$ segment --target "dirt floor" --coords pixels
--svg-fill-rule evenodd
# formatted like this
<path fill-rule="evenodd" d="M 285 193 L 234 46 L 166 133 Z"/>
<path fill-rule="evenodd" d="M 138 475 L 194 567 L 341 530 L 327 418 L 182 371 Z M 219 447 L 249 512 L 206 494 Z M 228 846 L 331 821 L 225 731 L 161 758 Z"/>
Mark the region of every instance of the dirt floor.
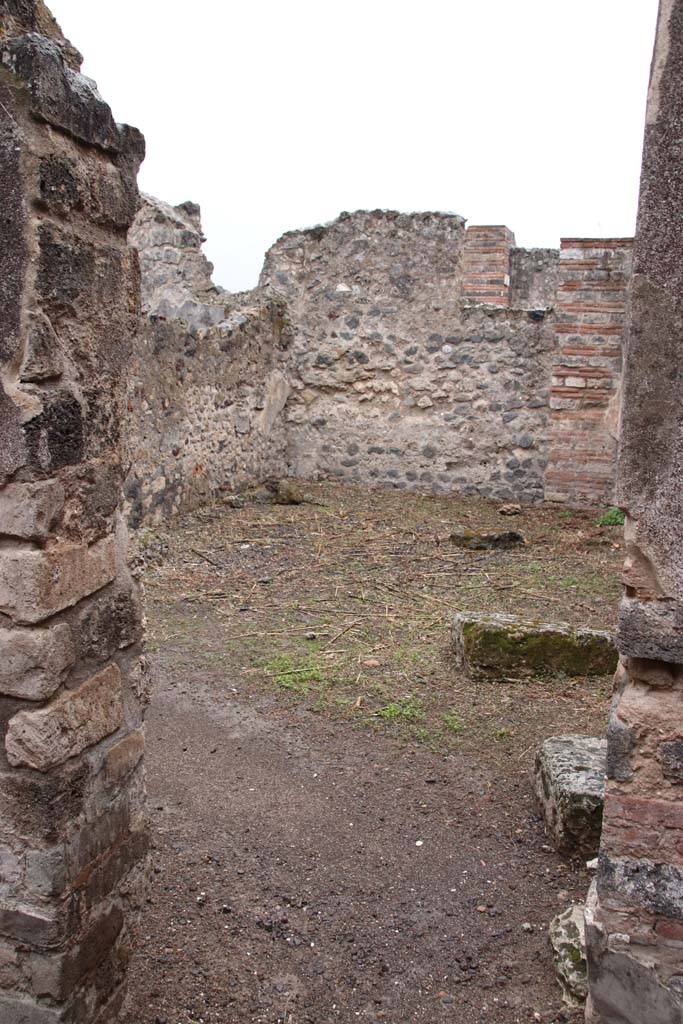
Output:
<path fill-rule="evenodd" d="M 595 515 L 540 508 L 505 519 L 490 502 L 306 484 L 312 501 L 287 507 L 249 498 L 241 509 L 223 502 L 182 519 L 162 535 L 143 535 L 147 552 L 168 545 L 163 562 L 144 571 L 155 691 L 148 717 L 148 780 L 153 841 L 153 881 L 132 966 L 126 1024 L 319 1024 L 365 1021 L 473 1024 L 477 1022 L 580 1021 L 582 1014 L 563 1008 L 553 969 L 546 925 L 556 913 L 584 897 L 590 880 L 584 865 L 566 862 L 550 847 L 533 801 L 529 778 L 537 745 L 553 733 L 604 733 L 610 689 L 609 679 L 538 679 L 529 683 L 473 683 L 454 668 L 449 622 L 457 609 L 486 609 L 604 627 L 613 626 L 619 591 L 621 528 L 596 525 Z M 522 530 L 528 544 L 514 551 L 468 551 L 455 548 L 448 534 L 460 527 Z"/>

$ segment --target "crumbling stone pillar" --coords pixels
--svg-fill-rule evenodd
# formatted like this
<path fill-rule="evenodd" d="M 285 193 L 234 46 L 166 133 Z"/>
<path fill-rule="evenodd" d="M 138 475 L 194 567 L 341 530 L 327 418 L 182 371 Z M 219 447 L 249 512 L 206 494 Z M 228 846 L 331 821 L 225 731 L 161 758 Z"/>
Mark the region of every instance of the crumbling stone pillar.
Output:
<path fill-rule="evenodd" d="M 80 59 L 38 0 L 0 1 L 0 579 L 0 935 L 0 1021 L 10 1024 L 52 1024 L 57 1021 L 103 1024 L 116 1016 L 146 862 L 141 720 L 145 700 L 139 595 L 126 566 L 126 533 L 118 512 L 123 474 L 122 395 L 139 309 L 138 267 L 125 238 L 137 205 L 136 174 L 145 146 L 138 131 L 116 124 L 93 84 L 78 73 Z"/>
<path fill-rule="evenodd" d="M 627 511 L 625 585 L 617 641 L 622 656 L 608 736 L 608 778 L 597 884 L 586 911 L 590 994 L 588 1019 L 610 1024 L 680 1024 L 683 1020 L 683 405 L 683 160 L 683 0 L 661 0 L 649 95 L 625 367 L 617 498 Z"/>

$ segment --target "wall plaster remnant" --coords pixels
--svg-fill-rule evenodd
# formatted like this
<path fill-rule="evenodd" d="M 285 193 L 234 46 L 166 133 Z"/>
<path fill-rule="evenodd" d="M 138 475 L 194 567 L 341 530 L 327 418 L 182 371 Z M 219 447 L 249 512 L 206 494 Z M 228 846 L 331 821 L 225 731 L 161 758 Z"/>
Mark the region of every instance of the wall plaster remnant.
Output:
<path fill-rule="evenodd" d="M 683 421 L 680 399 L 683 382 L 683 165 L 679 156 L 683 129 L 683 0 L 663 0 L 660 7 L 649 96 L 627 333 L 616 498 L 627 514 L 626 532 L 627 557 L 617 643 L 623 659 L 616 675 L 608 736 L 607 783 L 597 879 L 586 906 L 586 936 L 589 983 L 588 1021 L 606 1024 L 679 1024 L 683 1021 L 683 807 L 681 798 L 683 778 Z"/>
<path fill-rule="evenodd" d="M 0 1020 L 9 1024 L 108 1024 L 117 1018 L 147 868 L 141 724 L 146 697 L 139 597 L 126 565 L 127 536 L 122 514 L 124 391 L 139 322 L 139 274 L 137 258 L 126 240 L 138 202 L 136 175 L 145 150 L 140 133 L 116 122 L 92 81 L 80 75 L 80 57 L 39 0 L 6 0 L 0 4 L 0 206 L 4 230 L 0 256 L 0 704 L 3 731 L 0 762 L 0 843 L 17 868 L 3 880 L 0 896 L 0 957 L 4 965 L 0 999 Z M 121 745 L 135 742 L 135 758 L 126 772 L 114 768 Z"/>

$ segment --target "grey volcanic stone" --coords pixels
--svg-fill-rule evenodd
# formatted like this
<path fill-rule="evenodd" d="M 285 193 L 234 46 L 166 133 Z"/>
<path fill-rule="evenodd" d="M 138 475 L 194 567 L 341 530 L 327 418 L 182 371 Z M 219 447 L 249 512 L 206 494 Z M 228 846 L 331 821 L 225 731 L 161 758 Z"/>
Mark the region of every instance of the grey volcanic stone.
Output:
<path fill-rule="evenodd" d="M 535 791 L 549 832 L 559 852 L 578 855 L 586 859 L 594 857 L 599 849 L 604 797 L 607 745 L 606 740 L 580 735 L 568 735 L 550 738 L 543 743 L 536 756 L 534 775 Z"/>
<path fill-rule="evenodd" d="M 585 937 L 584 904 L 578 904 L 571 907 L 554 918 L 549 925 L 549 936 L 554 952 L 556 973 L 562 989 L 564 1001 L 571 1006 L 582 1005 L 586 1000 L 588 992 L 587 967 L 585 955 Z"/>

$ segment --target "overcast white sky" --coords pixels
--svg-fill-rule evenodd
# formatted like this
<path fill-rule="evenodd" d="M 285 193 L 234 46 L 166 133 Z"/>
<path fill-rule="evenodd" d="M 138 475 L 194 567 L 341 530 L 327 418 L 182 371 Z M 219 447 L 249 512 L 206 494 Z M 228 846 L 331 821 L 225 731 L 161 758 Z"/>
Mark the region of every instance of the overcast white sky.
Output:
<path fill-rule="evenodd" d="M 647 84 L 658 0 L 377 0 L 239 0 L 232 2 L 161 0 L 47 0 L 66 33 L 85 55 L 84 72 L 96 79 L 117 120 L 135 124 L 146 134 L 148 155 L 140 175 L 141 188 L 175 204 L 189 198 L 201 204 L 207 253 L 216 265 L 215 280 L 232 291 L 255 285 L 265 250 L 282 232 L 334 219 L 340 211 L 367 208 L 453 211 L 476 223 L 505 223 L 515 231 L 519 246 L 557 246 L 560 236 L 631 235 L 634 227 Z"/>

